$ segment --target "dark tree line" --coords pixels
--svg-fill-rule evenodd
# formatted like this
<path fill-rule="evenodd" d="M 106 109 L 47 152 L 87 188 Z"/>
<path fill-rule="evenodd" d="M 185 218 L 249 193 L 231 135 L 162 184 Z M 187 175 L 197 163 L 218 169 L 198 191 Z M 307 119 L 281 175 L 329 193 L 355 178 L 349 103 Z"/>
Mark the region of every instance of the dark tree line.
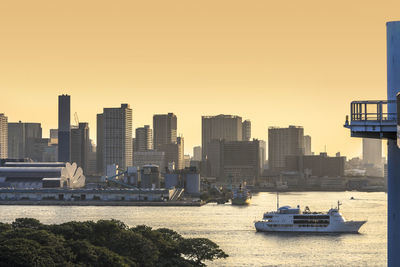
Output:
<path fill-rule="evenodd" d="M 211 261 L 216 259 L 229 257 L 214 242 L 204 238 L 184 238 L 175 231 L 164 228 L 154 230 L 150 227 L 142 225 L 130 228 L 121 221 L 113 220 L 106 220 L 79 222 L 74 221 L 56 225 L 46 225 L 33 218 L 20 218 L 9 224 L 0 223 L 0 266 L 110 266 L 205 266 L 204 261 Z"/>

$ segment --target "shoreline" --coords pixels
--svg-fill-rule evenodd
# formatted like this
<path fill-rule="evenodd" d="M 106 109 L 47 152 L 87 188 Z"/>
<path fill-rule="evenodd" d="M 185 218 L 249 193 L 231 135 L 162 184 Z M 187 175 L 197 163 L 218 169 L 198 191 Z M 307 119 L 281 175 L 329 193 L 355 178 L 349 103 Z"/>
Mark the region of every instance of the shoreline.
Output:
<path fill-rule="evenodd" d="M 177 201 L 167 202 L 132 202 L 124 201 L 126 202 L 118 201 L 65 201 L 43 200 L 39 201 L 23 200 L 8 200 L 6 201 L 0 201 L 0 205 L 18 205 L 41 206 L 163 206 L 180 207 L 184 206 L 195 207 L 200 207 L 206 203 L 194 202 Z"/>

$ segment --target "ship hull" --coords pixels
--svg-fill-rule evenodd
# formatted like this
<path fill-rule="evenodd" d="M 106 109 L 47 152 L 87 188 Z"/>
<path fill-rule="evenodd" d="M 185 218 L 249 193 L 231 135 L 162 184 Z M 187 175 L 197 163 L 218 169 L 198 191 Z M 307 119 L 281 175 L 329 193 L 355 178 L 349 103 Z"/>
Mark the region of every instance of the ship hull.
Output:
<path fill-rule="evenodd" d="M 264 221 L 257 221 L 255 225 L 256 230 L 262 232 L 291 232 L 314 233 L 320 233 L 318 232 L 325 233 L 358 233 L 360 227 L 367 221 L 351 221 L 345 222 L 338 224 L 331 224 L 325 227 L 300 227 L 297 225 L 288 225 L 284 227 L 277 226 L 273 226 L 273 224 L 268 223 Z"/>
<path fill-rule="evenodd" d="M 232 199 L 232 205 L 249 205 L 251 202 L 250 198 L 245 199 L 243 198 L 234 198 L 236 199 Z"/>

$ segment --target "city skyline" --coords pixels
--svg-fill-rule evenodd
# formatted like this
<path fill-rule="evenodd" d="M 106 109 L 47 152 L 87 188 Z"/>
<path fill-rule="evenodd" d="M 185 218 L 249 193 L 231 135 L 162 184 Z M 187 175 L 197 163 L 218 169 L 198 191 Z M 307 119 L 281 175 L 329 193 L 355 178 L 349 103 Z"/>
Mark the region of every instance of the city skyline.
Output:
<path fill-rule="evenodd" d="M 351 100 L 363 97 L 370 99 L 385 99 L 386 77 L 385 21 L 398 19 L 399 2 L 391 1 L 374 3 L 338 1 L 328 6 L 316 1 L 288 4 L 264 1 L 252 1 L 245 3 L 227 1 L 194 3 L 178 1 L 176 6 L 160 1 L 156 6 L 149 3 L 121 1 L 110 10 L 109 5 L 89 1 L 84 3 L 70 2 L 66 6 L 48 5 L 41 1 L 22 5 L 11 2 L 4 3 L 0 12 L 0 22 L 3 38 L 0 48 L 2 78 L 0 88 L 7 93 L 0 99 L 1 113 L 5 113 L 10 121 L 41 122 L 45 138 L 50 128 L 56 128 L 57 122 L 55 96 L 64 93 L 72 95 L 71 111 L 79 113 L 80 119 L 95 127 L 96 115 L 105 107 L 117 106 L 121 103 L 130 103 L 134 113 L 133 128 L 150 123 L 153 114 L 174 112 L 180 120 L 179 132 L 185 136 L 186 154 L 195 146 L 201 143 L 201 115 L 235 114 L 252 120 L 252 137 L 267 140 L 268 126 L 302 125 L 313 138 L 313 151 L 327 151 L 331 156 L 339 151 L 350 157 L 361 156 L 362 139 L 351 138 L 342 126 Z M 96 140 L 95 131 L 91 131 L 91 138 Z M 144 98 L 151 101 L 136 101 Z"/>

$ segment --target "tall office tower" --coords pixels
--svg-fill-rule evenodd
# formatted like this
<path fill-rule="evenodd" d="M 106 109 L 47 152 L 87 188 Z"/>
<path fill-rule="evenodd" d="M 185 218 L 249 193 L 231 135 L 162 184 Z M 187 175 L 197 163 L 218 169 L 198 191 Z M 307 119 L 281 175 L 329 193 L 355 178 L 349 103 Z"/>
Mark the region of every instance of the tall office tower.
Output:
<path fill-rule="evenodd" d="M 249 120 L 245 120 L 244 122 L 243 120 L 242 127 L 242 140 L 245 141 L 250 141 L 251 137 L 251 121 Z"/>
<path fill-rule="evenodd" d="M 2 113 L 0 113 L 0 159 L 7 158 L 8 158 L 8 118 Z"/>
<path fill-rule="evenodd" d="M 16 123 L 8 123 L 8 158 L 16 158 L 20 159 L 25 158 L 29 158 L 36 161 L 42 161 L 42 153 L 36 148 L 37 144 L 41 142 L 42 136 L 42 129 L 40 123 L 23 123 L 20 121 Z"/>
<path fill-rule="evenodd" d="M 87 174 L 88 168 L 89 153 L 91 149 L 91 144 L 89 136 L 89 128 L 88 123 L 79 123 L 78 128 L 71 128 L 71 161 L 76 163 L 79 167 L 81 167 L 85 174 Z"/>
<path fill-rule="evenodd" d="M 103 166 L 103 153 L 104 137 L 103 132 L 104 134 L 103 123 L 103 114 L 97 114 L 96 121 L 97 125 L 96 123 L 97 132 L 96 130 L 97 136 L 97 143 L 96 152 L 97 172 L 99 175 L 103 175 L 104 173 L 105 166 Z"/>
<path fill-rule="evenodd" d="M 242 118 L 238 116 L 228 115 L 221 115 L 223 114 L 215 116 L 202 116 L 202 161 L 205 162 L 205 159 L 208 158 L 208 147 L 209 143 L 213 140 L 238 141 L 242 141 Z"/>
<path fill-rule="evenodd" d="M 71 162 L 70 148 L 71 150 L 70 129 L 70 95 L 59 95 L 58 126 L 58 161 L 63 162 Z"/>
<path fill-rule="evenodd" d="M 202 150 L 201 146 L 197 146 L 193 147 L 193 160 L 196 161 L 201 161 L 202 159 Z"/>
<path fill-rule="evenodd" d="M 177 117 L 172 112 L 167 114 L 157 114 L 153 116 L 153 146 L 155 150 L 158 150 L 161 146 L 165 144 L 176 143 L 177 137 Z"/>
<path fill-rule="evenodd" d="M 270 127 L 268 131 L 268 152 L 269 170 L 282 170 L 285 168 L 286 156 L 299 155 L 304 155 L 304 131 L 303 127 L 291 126 L 287 128 L 282 128 Z"/>
<path fill-rule="evenodd" d="M 260 156 L 260 169 L 263 170 L 264 168 L 265 163 L 266 165 L 266 142 L 263 140 L 259 140 Z"/>
<path fill-rule="evenodd" d="M 173 162 L 175 165 L 175 169 L 178 170 L 184 169 L 185 165 L 184 156 L 184 138 L 182 137 L 177 137 L 176 142 L 177 143 L 174 143 L 164 144 L 160 146 L 159 151 L 161 151 L 165 153 L 165 158 L 166 166 L 168 166 L 168 164 Z"/>
<path fill-rule="evenodd" d="M 378 139 L 363 138 L 363 159 L 364 163 L 378 165 L 378 166 L 382 164 L 382 140 Z"/>
<path fill-rule="evenodd" d="M 307 135 L 305 135 L 304 138 L 304 155 L 312 155 L 311 144 L 311 136 Z"/>
<path fill-rule="evenodd" d="M 152 129 L 148 126 L 150 125 L 144 125 L 144 127 L 136 128 L 135 143 L 135 151 L 143 151 L 152 150 L 153 148 L 153 140 Z"/>
<path fill-rule="evenodd" d="M 103 170 L 105 174 L 107 165 L 116 164 L 118 165 L 120 169 L 126 170 L 132 163 L 132 110 L 128 104 L 121 104 L 121 108 L 104 108 L 103 113 Z"/>

